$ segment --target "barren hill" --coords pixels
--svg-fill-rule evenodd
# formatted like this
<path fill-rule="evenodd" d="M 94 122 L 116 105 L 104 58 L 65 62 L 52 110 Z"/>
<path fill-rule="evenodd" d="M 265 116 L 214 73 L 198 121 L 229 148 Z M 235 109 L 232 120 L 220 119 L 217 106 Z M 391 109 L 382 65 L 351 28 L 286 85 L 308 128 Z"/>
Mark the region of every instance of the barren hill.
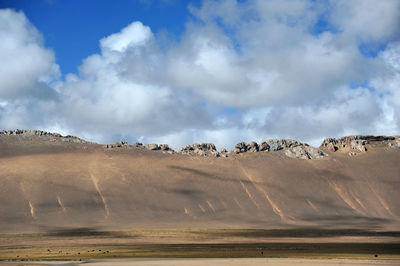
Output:
<path fill-rule="evenodd" d="M 311 160 L 301 159 L 302 154 L 312 154 L 314 148 L 302 144 L 264 152 L 259 147 L 256 152 L 253 144 L 247 145 L 244 151 L 239 148 L 232 152 L 220 152 L 226 156 L 199 156 L 193 148 L 187 147 L 178 152 L 138 145 L 103 145 L 87 142 L 76 137 L 32 131 L 17 133 L 1 132 L 0 137 L 0 233 L 41 232 L 82 228 L 95 230 L 213 228 L 262 228 L 266 229 L 306 227 L 325 228 L 346 228 L 376 230 L 400 230 L 400 151 L 397 137 L 354 137 L 326 140 L 316 154 L 325 154 Z"/>

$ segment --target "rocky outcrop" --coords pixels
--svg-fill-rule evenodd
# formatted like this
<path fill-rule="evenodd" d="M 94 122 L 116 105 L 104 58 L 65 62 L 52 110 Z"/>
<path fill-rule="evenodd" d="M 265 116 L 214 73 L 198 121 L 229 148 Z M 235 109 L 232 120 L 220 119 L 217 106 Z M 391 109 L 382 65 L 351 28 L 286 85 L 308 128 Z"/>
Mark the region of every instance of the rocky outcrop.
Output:
<path fill-rule="evenodd" d="M 298 141 L 289 139 L 271 139 L 263 141 L 259 145 L 255 142 L 248 142 L 250 143 L 241 142 L 235 145 L 233 152 L 237 154 L 241 153 L 250 152 L 261 152 L 261 151 L 265 152 L 276 151 L 289 148 L 295 147 L 301 145 L 302 145 L 302 143 Z"/>
<path fill-rule="evenodd" d="M 146 144 L 144 145 L 147 150 L 160 150 L 160 146 L 159 148 L 158 144 L 151 143 L 153 144 Z"/>
<path fill-rule="evenodd" d="M 400 136 L 382 136 L 360 135 L 348 136 L 338 138 L 326 138 L 322 143 L 319 148 L 312 147 L 305 143 L 290 139 L 268 139 L 260 143 L 254 142 L 240 142 L 236 144 L 233 150 L 229 151 L 223 147 L 219 153 L 213 143 L 198 143 L 191 145 L 187 145 L 179 150 L 177 153 L 196 156 L 228 157 L 237 154 L 264 152 L 273 152 L 282 151 L 284 155 L 291 158 L 308 159 L 316 159 L 328 156 L 327 151 L 332 152 L 343 150 L 352 156 L 367 152 L 370 147 L 369 145 L 375 143 L 385 143 L 386 147 L 391 149 L 400 148 Z M 41 137 L 42 141 L 58 142 L 56 141 L 79 143 L 91 143 L 77 137 L 69 135 L 63 136 L 58 133 L 54 133 L 38 130 L 23 130 L 17 129 L 15 130 L 6 130 L 0 131 L 0 136 L 13 136 L 28 137 L 29 141 L 33 137 Z M 176 152 L 166 144 L 143 144 L 139 142 L 130 145 L 125 141 L 120 141 L 113 144 L 107 144 L 103 146 L 106 148 L 123 148 L 146 149 L 152 151 L 160 151 L 171 154 Z"/>
<path fill-rule="evenodd" d="M 228 152 L 229 154 L 228 150 L 224 149 L 226 148 L 221 148 L 220 152 L 220 156 L 223 157 L 228 157 Z"/>
<path fill-rule="evenodd" d="M 248 143 L 242 142 L 236 144 L 234 151 L 236 153 L 253 152 L 258 152 L 260 147 L 256 142 L 253 141 Z"/>
<path fill-rule="evenodd" d="M 133 145 L 130 145 L 134 148 L 144 148 L 144 145 L 142 143 L 138 142 L 134 143 Z"/>
<path fill-rule="evenodd" d="M 117 142 L 114 144 L 107 144 L 103 146 L 106 148 L 128 148 L 145 149 L 153 151 L 161 150 L 161 151 L 169 153 L 174 153 L 174 150 L 170 148 L 167 144 L 159 144 L 159 145 L 154 143 L 150 144 L 143 144 L 139 142 L 134 143 L 133 145 L 129 145 L 128 142 L 124 141 L 119 141 L 121 142 Z"/>
<path fill-rule="evenodd" d="M 283 150 L 285 150 L 284 154 L 288 157 L 293 158 L 307 159 L 311 159 L 322 158 L 328 155 L 318 148 L 310 147 L 308 144 L 302 143 L 296 140 L 286 139 L 268 139 L 258 144 L 255 142 L 248 142 L 250 143 L 242 142 L 236 144 L 233 153 L 237 154 L 241 154 L 249 152 L 273 152 Z"/>
<path fill-rule="evenodd" d="M 106 144 L 105 147 L 108 148 L 123 148 L 121 147 L 127 148 L 129 147 L 128 142 L 124 141 L 119 141 L 121 142 L 117 142 L 113 144 Z"/>
<path fill-rule="evenodd" d="M 394 140 L 390 141 L 388 144 L 388 148 L 400 148 L 400 136 L 396 136 Z"/>
<path fill-rule="evenodd" d="M 259 145 L 262 147 L 261 151 L 265 151 L 267 152 L 272 151 L 276 151 L 284 149 L 292 148 L 298 146 L 303 145 L 302 143 L 296 140 L 288 139 L 271 139 L 264 141 Z"/>
<path fill-rule="evenodd" d="M 237 154 L 246 152 L 248 151 L 247 147 L 247 143 L 243 142 L 239 142 L 241 143 L 237 143 L 234 148 L 233 152 Z"/>
<path fill-rule="evenodd" d="M 352 156 L 363 153 L 368 151 L 367 145 L 376 142 L 387 142 L 389 147 L 393 142 L 394 144 L 396 138 L 391 136 L 381 136 L 359 135 L 352 136 L 347 136 L 339 138 L 328 138 L 324 140 L 320 146 L 321 149 L 327 150 L 331 152 L 335 152 L 344 149 L 349 150 L 349 155 Z"/>
<path fill-rule="evenodd" d="M 179 150 L 178 149 L 178 153 L 189 155 L 194 155 L 205 156 L 205 157 L 209 156 L 220 157 L 220 154 L 216 149 L 215 145 L 212 143 L 196 143 L 191 146 L 187 145 Z"/>
<path fill-rule="evenodd" d="M 291 158 L 308 159 L 316 159 L 324 157 L 328 155 L 321 150 L 317 148 L 308 146 L 307 144 L 303 144 L 301 145 L 289 148 L 285 150 L 285 155 Z"/>
<path fill-rule="evenodd" d="M 165 151 L 174 151 L 167 145 L 169 144 L 160 144 L 159 146 L 160 150 Z"/>
<path fill-rule="evenodd" d="M 305 144 L 295 140 L 285 139 L 269 139 L 259 144 L 255 142 L 240 142 L 236 144 L 233 150 L 228 152 L 225 148 L 222 148 L 220 152 L 217 151 L 214 144 L 210 143 L 202 143 L 190 145 L 187 145 L 179 150 L 178 149 L 178 153 L 188 155 L 208 156 L 223 157 L 228 157 L 235 154 L 253 153 L 260 152 L 272 152 L 281 150 L 285 150 L 285 155 L 290 158 L 311 159 L 321 158 L 328 155 L 318 148 L 311 147 L 307 144 Z"/>
<path fill-rule="evenodd" d="M 353 151 L 360 152 L 365 152 L 367 151 L 366 144 L 369 143 L 365 140 L 354 140 L 350 142 L 350 146 Z"/>
<path fill-rule="evenodd" d="M 44 137 L 50 137 L 49 141 L 58 141 L 76 143 L 92 143 L 87 141 L 86 141 L 75 136 L 68 135 L 66 136 L 62 136 L 62 135 L 58 133 L 54 133 L 40 130 L 26 130 L 17 129 L 13 130 L 6 130 L 0 131 L 0 135 L 12 136 L 31 137 L 35 136 Z"/>

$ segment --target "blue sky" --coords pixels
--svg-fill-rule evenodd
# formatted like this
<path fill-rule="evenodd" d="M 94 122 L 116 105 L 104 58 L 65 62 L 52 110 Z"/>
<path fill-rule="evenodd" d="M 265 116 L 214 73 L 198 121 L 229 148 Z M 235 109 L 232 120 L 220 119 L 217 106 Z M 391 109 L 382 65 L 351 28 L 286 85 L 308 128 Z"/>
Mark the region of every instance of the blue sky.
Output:
<path fill-rule="evenodd" d="M 102 38 L 118 31 L 133 21 L 140 21 L 146 25 L 150 25 L 152 29 L 156 34 L 166 32 L 178 39 L 180 35 L 184 30 L 185 23 L 190 16 L 187 6 L 187 1 L 181 0 L 162 1 L 130 0 L 117 2 L 109 0 L 36 0 L 32 1 L 28 0 L 0 0 L 0 8 L 12 8 L 23 11 L 27 17 L 45 37 L 45 44 L 56 51 L 56 59 L 63 73 L 75 73 L 83 58 L 91 54 L 99 52 L 98 41 Z M 190 4 L 195 6 L 199 5 L 200 1 L 191 1 Z"/>
<path fill-rule="evenodd" d="M 400 1 L 396 0 L 215 0 L 184 1 L 180 0 L 114 1 L 40 0 L 34 1 L 0 0 L 0 129 L 27 128 L 40 129 L 75 135 L 103 143 L 109 143 L 121 140 L 166 143 L 175 148 L 197 142 L 213 142 L 219 147 L 231 148 L 239 141 L 260 141 L 270 138 L 291 138 L 318 145 L 323 138 L 354 134 L 400 134 Z"/>

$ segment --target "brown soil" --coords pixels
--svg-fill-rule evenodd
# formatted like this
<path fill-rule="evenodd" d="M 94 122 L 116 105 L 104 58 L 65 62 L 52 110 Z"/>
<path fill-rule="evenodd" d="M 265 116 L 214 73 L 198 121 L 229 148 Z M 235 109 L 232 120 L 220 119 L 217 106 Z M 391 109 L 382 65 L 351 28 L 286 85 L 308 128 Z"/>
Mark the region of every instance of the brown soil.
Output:
<path fill-rule="evenodd" d="M 381 145 L 370 145 L 367 152 L 350 158 L 345 152 L 331 153 L 323 159 L 307 160 L 286 158 L 281 152 L 247 154 L 221 158 L 165 154 L 160 151 L 121 148 L 105 149 L 100 145 L 57 142 L 49 142 L 40 137 L 4 136 L 0 136 L 0 233 L 15 233 L 97 231 L 194 228 L 209 229 L 227 228 L 236 229 L 277 229 L 308 228 L 339 229 L 343 228 L 373 231 L 395 231 L 400 229 L 400 149 L 388 149 Z"/>

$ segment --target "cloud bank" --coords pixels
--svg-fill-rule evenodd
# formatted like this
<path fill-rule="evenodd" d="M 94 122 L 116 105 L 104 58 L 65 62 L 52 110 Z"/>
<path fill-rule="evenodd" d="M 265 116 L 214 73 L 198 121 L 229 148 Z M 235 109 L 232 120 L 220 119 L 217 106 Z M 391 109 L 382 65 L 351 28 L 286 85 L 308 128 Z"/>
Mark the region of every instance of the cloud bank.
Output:
<path fill-rule="evenodd" d="M 78 135 L 99 142 L 110 142 L 121 140 L 169 143 L 175 148 L 194 142 L 214 142 L 218 146 L 231 148 L 236 142 L 281 137 L 298 139 L 318 146 L 322 138 L 351 134 L 399 134 L 400 126 L 400 23 L 400 2 L 395 0 L 376 1 L 204 1 L 199 7 L 189 6 L 191 16 L 181 37 L 168 40 L 169 45 L 163 45 L 163 40 L 147 26 L 136 20 L 117 32 L 99 40 L 100 53 L 91 55 L 84 59 L 77 75 L 65 73 L 61 76 L 54 58 L 54 52 L 43 45 L 43 37 L 22 13 L 7 9 L 0 10 L 0 58 L 0 128 L 37 128 Z"/>

